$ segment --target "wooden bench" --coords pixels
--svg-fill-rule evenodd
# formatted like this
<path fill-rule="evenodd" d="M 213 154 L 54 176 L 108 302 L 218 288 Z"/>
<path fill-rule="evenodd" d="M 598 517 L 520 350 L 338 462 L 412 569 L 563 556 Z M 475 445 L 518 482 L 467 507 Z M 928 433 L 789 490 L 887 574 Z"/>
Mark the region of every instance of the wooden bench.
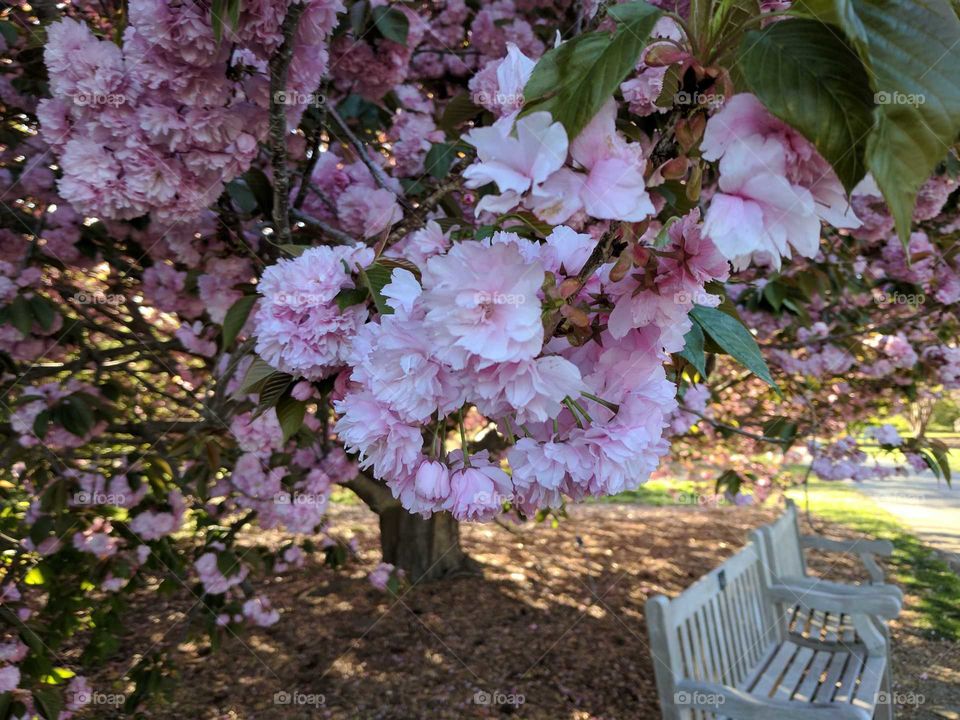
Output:
<path fill-rule="evenodd" d="M 845 647 L 838 644 L 800 644 L 791 639 L 777 606 L 789 602 L 808 608 L 849 614 L 859 623 L 863 613 L 891 619 L 901 610 L 896 598 L 885 595 L 858 596 L 853 607 L 847 595 L 771 581 L 757 544 L 753 542 L 674 599 L 659 595 L 647 600 L 646 614 L 662 715 L 665 720 L 698 720 L 709 718 L 752 720 L 870 720 L 877 710 L 887 661 L 885 653 L 872 651 L 864 645 Z"/>
<path fill-rule="evenodd" d="M 788 499 L 786 510 L 775 522 L 757 529 L 749 537 L 760 546 L 761 558 L 766 564 L 773 582 L 783 581 L 796 586 L 809 586 L 839 594 L 861 595 L 888 594 L 902 604 L 903 594 L 896 586 L 884 583 L 884 574 L 874 556 L 891 556 L 893 549 L 892 543 L 884 540 L 865 540 L 839 541 L 815 535 L 801 535 L 797 508 L 794 502 Z M 889 635 L 886 623 L 881 618 L 871 618 L 871 626 L 858 631 L 851 617 L 845 613 L 831 613 L 819 607 L 810 611 L 800 603 L 788 603 L 780 609 L 787 614 L 787 627 L 793 640 L 801 643 L 808 641 L 819 643 L 865 644 L 875 649 L 878 632 L 889 649 Z M 852 585 L 827 581 L 808 575 L 804 552 L 805 547 L 859 556 L 869 575 L 871 585 Z"/>

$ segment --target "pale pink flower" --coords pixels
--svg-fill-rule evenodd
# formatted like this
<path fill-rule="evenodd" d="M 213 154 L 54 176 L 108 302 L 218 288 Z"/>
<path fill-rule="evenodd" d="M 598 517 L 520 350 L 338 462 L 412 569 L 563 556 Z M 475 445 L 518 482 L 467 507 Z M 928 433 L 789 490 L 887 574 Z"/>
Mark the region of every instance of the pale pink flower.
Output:
<path fill-rule="evenodd" d="M 257 626 L 262 627 L 268 627 L 279 621 L 280 617 L 279 611 L 273 608 L 268 598 L 260 596 L 248 600 L 243 604 L 242 611 L 243 615 L 250 620 Z"/>
<path fill-rule="evenodd" d="M 282 259 L 264 271 L 257 289 L 263 296 L 255 317 L 257 340 L 256 351 L 263 359 L 279 370 L 318 380 L 345 363 L 351 338 L 367 318 L 367 310 L 363 304 L 351 306 L 341 311 L 336 304 L 336 297 L 341 290 L 354 287 L 350 273 L 357 265 L 364 266 L 373 261 L 373 251 L 360 245 L 349 248 L 313 247 L 294 259 Z"/>
<path fill-rule="evenodd" d="M 19 686 L 21 676 L 19 668 L 14 665 L 5 665 L 0 668 L 0 693 L 6 693 L 11 692 Z"/>
<path fill-rule="evenodd" d="M 479 454 L 471 457 L 471 465 L 452 471 L 450 478 L 451 493 L 445 507 L 458 520 L 487 521 L 500 513 L 503 503 L 513 498 L 513 486 L 507 474 L 497 466 L 492 464 Z"/>
<path fill-rule="evenodd" d="M 488 362 L 505 362 L 531 359 L 537 355 L 543 345 L 543 331 L 539 293 L 544 277 L 544 270 L 537 264 L 525 264 L 516 245 L 504 243 L 490 245 L 476 242 L 457 243 L 447 255 L 431 257 L 423 273 L 424 296 L 423 301 L 427 310 L 425 324 L 442 358 L 462 368 L 470 354 Z"/>
<path fill-rule="evenodd" d="M 355 185 L 346 189 L 337 200 L 338 219 L 344 230 L 363 238 L 370 238 L 378 236 L 403 218 L 403 213 L 393 192 L 382 188 L 372 189 Z"/>
<path fill-rule="evenodd" d="M 534 188 L 531 206 L 538 217 L 554 224 L 562 223 L 582 209 L 592 218 L 636 222 L 656 213 L 647 191 L 643 175 L 646 163 L 641 146 L 637 143 L 628 143 L 616 130 L 615 123 L 617 106 L 612 97 L 570 145 L 570 154 L 578 171 L 567 168 L 560 170 L 541 185 Z"/>
<path fill-rule="evenodd" d="M 476 392 L 480 397 L 493 402 L 493 408 L 480 407 L 481 411 L 488 415 L 514 411 L 518 423 L 532 421 L 543 422 L 559 415 L 565 397 L 577 398 L 585 388 L 578 368 L 570 361 L 558 356 L 544 356 L 535 359 L 509 363 L 498 363 L 478 372 L 476 376 Z"/>
<path fill-rule="evenodd" d="M 535 62 L 527 56 L 511 41 L 507 46 L 507 55 L 499 60 L 490 61 L 468 84 L 474 101 L 499 116 L 508 115 L 520 109 L 524 101 L 524 88 L 532 73 Z"/>
<path fill-rule="evenodd" d="M 849 205 L 836 175 L 811 144 L 797 132 L 770 114 L 752 94 L 739 94 L 730 99 L 708 122 L 701 147 L 705 160 L 720 160 L 719 192 L 713 196 L 703 229 L 738 270 L 752 261 L 779 269 L 782 257 L 791 257 L 794 251 L 805 257 L 813 257 L 819 249 L 820 220 L 824 219 L 837 227 L 855 228 L 861 225 Z"/>
<path fill-rule="evenodd" d="M 566 132 L 560 123 L 554 122 L 550 114 L 541 111 L 516 119 L 512 116 L 502 118 L 489 127 L 474 128 L 463 139 L 477 149 L 478 160 L 463 171 L 467 188 L 478 188 L 492 182 L 497 185 L 500 195 L 487 195 L 479 202 L 475 211 L 507 212 L 518 204 L 522 195 L 561 168 L 566 160 L 568 144 Z"/>
<path fill-rule="evenodd" d="M 368 576 L 369 581 L 373 587 L 382 592 L 387 592 L 389 581 L 396 571 L 395 566 L 389 563 L 380 563 Z"/>

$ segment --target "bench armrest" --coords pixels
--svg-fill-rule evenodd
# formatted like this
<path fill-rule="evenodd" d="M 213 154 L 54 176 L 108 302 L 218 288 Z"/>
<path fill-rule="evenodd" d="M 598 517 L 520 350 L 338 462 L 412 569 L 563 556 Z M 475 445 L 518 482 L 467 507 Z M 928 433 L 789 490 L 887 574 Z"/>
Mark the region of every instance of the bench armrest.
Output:
<path fill-rule="evenodd" d="M 885 579 L 883 570 L 876 561 L 874 556 L 888 557 L 892 555 L 894 548 L 892 543 L 887 540 L 836 540 L 816 535 L 802 535 L 800 539 L 802 547 L 818 549 L 831 552 L 858 555 L 868 572 L 872 583 L 876 584 L 883 583 Z"/>
<path fill-rule="evenodd" d="M 899 614 L 902 606 L 902 600 L 884 591 L 866 591 L 856 594 L 831 592 L 817 584 L 792 584 L 784 582 L 777 582 L 770 587 L 771 597 L 776 601 L 792 605 L 796 604 L 815 610 L 834 613 L 844 613 L 852 615 L 870 615 L 888 619 L 896 618 Z"/>
<path fill-rule="evenodd" d="M 801 544 L 805 547 L 819 549 L 834 552 L 858 555 L 865 554 L 872 554 L 887 557 L 893 554 L 894 546 L 889 540 L 838 540 L 816 535 L 801 535 Z"/>
<path fill-rule="evenodd" d="M 863 709 L 847 704 L 802 703 L 758 697 L 722 684 L 683 680 L 677 683 L 674 698 L 664 698 L 664 702 L 673 702 L 675 706 L 712 712 L 719 716 L 736 718 L 740 720 L 768 720 L 772 717 L 782 720 L 871 720 L 870 714 Z"/>
<path fill-rule="evenodd" d="M 844 583 L 827 580 L 812 576 L 787 576 L 778 578 L 778 583 L 805 590 L 817 590 L 838 595 L 848 595 L 852 597 L 858 597 L 879 595 L 892 597 L 902 604 L 903 598 L 903 593 L 898 586 L 890 584 L 871 584 L 867 585 Z"/>

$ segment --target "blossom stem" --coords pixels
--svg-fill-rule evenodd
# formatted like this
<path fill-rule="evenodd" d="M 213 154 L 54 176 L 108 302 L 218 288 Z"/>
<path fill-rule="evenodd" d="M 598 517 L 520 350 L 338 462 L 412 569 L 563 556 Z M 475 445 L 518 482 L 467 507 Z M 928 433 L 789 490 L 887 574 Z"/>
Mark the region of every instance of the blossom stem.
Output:
<path fill-rule="evenodd" d="M 583 392 L 581 396 L 598 403 L 615 413 L 619 412 L 620 406 L 616 404 L 589 393 Z"/>
<path fill-rule="evenodd" d="M 507 434 L 512 444 L 516 444 L 516 438 L 510 423 L 509 417 L 506 416 L 503 418 Z"/>
<path fill-rule="evenodd" d="M 588 422 L 593 422 L 591 417 L 586 411 L 583 406 L 580 405 L 577 401 L 570 398 L 570 401 L 573 405 L 583 416 Z"/>
<path fill-rule="evenodd" d="M 466 439 L 466 435 L 463 416 L 463 408 L 460 409 L 458 420 L 464 463 L 466 467 L 470 467 L 468 445 Z"/>
<path fill-rule="evenodd" d="M 575 405 L 571 399 L 568 397 L 563 400 L 563 404 L 569 409 L 573 416 L 579 428 L 583 429 L 584 426 L 575 408 Z"/>

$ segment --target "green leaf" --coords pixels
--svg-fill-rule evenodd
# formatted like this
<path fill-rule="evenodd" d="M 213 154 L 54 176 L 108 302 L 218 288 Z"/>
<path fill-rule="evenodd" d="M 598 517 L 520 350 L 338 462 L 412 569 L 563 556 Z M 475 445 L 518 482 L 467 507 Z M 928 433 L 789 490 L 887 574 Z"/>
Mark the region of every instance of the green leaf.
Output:
<path fill-rule="evenodd" d="M 724 490 L 735 496 L 740 490 L 743 484 L 743 479 L 741 475 L 732 469 L 728 469 L 719 476 L 715 484 L 715 492 L 719 493 Z"/>
<path fill-rule="evenodd" d="M 389 269 L 392 277 L 392 270 L 398 268 L 403 269 L 408 271 L 416 277 L 419 283 L 422 277 L 422 272 L 418 266 L 409 260 L 403 258 L 381 257 L 377 260 L 377 264 Z"/>
<path fill-rule="evenodd" d="M 742 32 L 741 28 L 749 21 L 760 15 L 760 6 L 758 0 L 720 0 L 710 21 L 710 27 L 711 37 L 720 38 L 726 41 L 737 33 Z"/>
<path fill-rule="evenodd" d="M 409 28 L 409 21 L 406 15 L 398 9 L 384 6 L 372 7 L 372 17 L 375 26 L 382 36 L 387 39 L 402 45 L 406 45 Z"/>
<path fill-rule="evenodd" d="M 226 0 L 212 0 L 211 6 L 211 23 L 215 42 L 219 45 L 222 38 L 224 22 L 223 18 Z"/>
<path fill-rule="evenodd" d="M 779 389 L 772 377 L 754 337 L 742 323 L 719 309 L 696 305 L 691 312 L 691 316 L 716 343 L 725 352 L 749 369 L 762 380 L 779 392 Z"/>
<path fill-rule="evenodd" d="M 217 567 L 220 573 L 225 577 L 230 577 L 240 572 L 242 568 L 240 560 L 232 550 L 225 550 L 217 554 Z"/>
<path fill-rule="evenodd" d="M 10 320 L 16 329 L 25 337 L 30 334 L 33 323 L 33 314 L 28 301 L 23 296 L 17 295 L 8 307 Z"/>
<path fill-rule="evenodd" d="M 261 388 L 259 396 L 259 401 L 255 415 L 260 415 L 268 409 L 275 406 L 288 390 L 293 381 L 293 376 L 289 374 L 277 371 L 265 379 Z"/>
<path fill-rule="evenodd" d="M 771 112 L 808 138 L 832 166 L 849 193 L 866 173 L 867 141 L 874 123 L 873 114 L 874 103 L 867 72 L 856 53 L 840 36 L 836 30 L 814 20 L 797 19 L 773 24 L 763 29 L 746 33 L 741 45 L 739 66 L 750 89 Z"/>
<path fill-rule="evenodd" d="M 16 44 L 18 40 L 18 33 L 14 23 L 6 21 L 0 21 L 0 34 L 6 42 L 8 46 L 12 46 Z"/>
<path fill-rule="evenodd" d="M 48 720 L 56 720 L 59 716 L 63 707 L 63 701 L 59 689 L 51 686 L 36 687 L 32 692 L 33 697 L 43 716 Z"/>
<path fill-rule="evenodd" d="M 436 179 L 444 179 L 448 174 L 451 166 L 457 155 L 457 150 L 456 145 L 449 143 L 435 143 L 431 147 L 427 154 L 425 161 L 425 169 L 430 175 Z"/>
<path fill-rule="evenodd" d="M 56 315 L 55 311 L 51 303 L 45 298 L 39 295 L 33 295 L 28 302 L 33 316 L 44 330 L 50 330 L 53 325 Z"/>
<path fill-rule="evenodd" d="M 798 9 L 819 15 L 839 25 L 856 46 L 869 73 L 877 104 L 875 110 L 876 128 L 869 138 L 866 153 L 866 164 L 891 209 L 899 236 L 904 243 L 908 242 L 917 190 L 930 176 L 960 133 L 960 20 L 949 0 L 928 0 L 908 2 L 901 0 L 801 0 Z"/>
<path fill-rule="evenodd" d="M 45 436 L 50 422 L 50 414 L 48 410 L 42 410 L 36 417 L 33 424 L 33 433 L 42 440 Z"/>
<path fill-rule="evenodd" d="M 257 199 L 251 189 L 246 183 L 239 179 L 236 179 L 226 184 L 226 189 L 230 197 L 239 209 L 245 213 L 253 213 L 259 206 Z"/>
<path fill-rule="evenodd" d="M 248 295 L 242 297 L 233 304 L 227 312 L 223 322 L 222 331 L 223 347 L 226 348 L 231 346 L 246 322 L 258 296 L 254 295 Z"/>
<path fill-rule="evenodd" d="M 704 334 L 701 328 L 698 324 L 694 323 L 684 338 L 684 349 L 680 352 L 680 356 L 687 360 L 697 371 L 701 377 L 706 378 L 706 359 L 704 347 Z"/>
<path fill-rule="evenodd" d="M 446 105 L 438 124 L 448 135 L 457 135 L 456 129 L 464 123 L 474 118 L 483 111 L 482 107 L 472 103 L 471 93 L 462 93 L 453 97 Z"/>
<path fill-rule="evenodd" d="M 392 270 L 388 267 L 377 262 L 366 268 L 360 268 L 359 273 L 363 284 L 369 292 L 377 308 L 381 315 L 392 314 L 393 310 L 390 306 L 386 304 L 386 300 L 382 293 L 382 288 L 390 283 Z"/>
<path fill-rule="evenodd" d="M 349 307 L 365 302 L 370 293 L 364 288 L 347 288 L 340 291 L 335 298 L 338 308 L 342 311 Z"/>
<path fill-rule="evenodd" d="M 238 399 L 245 395 L 255 391 L 264 381 L 268 377 L 277 371 L 265 361 L 258 357 L 253 360 L 249 367 L 239 387 L 233 395 L 233 399 Z"/>
<path fill-rule="evenodd" d="M 649 34 L 660 15 L 660 10 L 640 0 L 610 7 L 607 13 L 618 22 L 613 34 L 603 31 L 584 33 L 546 52 L 537 63 L 525 88 L 525 106 L 522 114 L 539 111 L 549 111 L 554 119 L 564 125 L 570 140 L 574 139 L 596 114 L 635 66 L 641 52 L 646 47 Z"/>
<path fill-rule="evenodd" d="M 941 440 L 933 438 L 927 438 L 930 450 L 937 462 L 944 478 L 948 486 L 952 486 L 951 482 L 952 478 L 949 457 L 950 448 Z"/>
<path fill-rule="evenodd" d="M 795 440 L 797 433 L 798 427 L 796 423 L 782 416 L 777 416 L 765 422 L 763 426 L 764 436 L 770 438 L 779 438 L 781 442 L 783 451 L 786 452 L 791 447 Z"/>
<path fill-rule="evenodd" d="M 938 461 L 932 451 L 927 448 L 919 448 L 917 452 L 921 457 L 938 480 L 942 477 L 942 472 Z"/>
<path fill-rule="evenodd" d="M 280 400 L 277 404 L 276 411 L 279 422 L 283 432 L 283 441 L 286 442 L 299 430 L 303 423 L 306 409 L 306 403 L 288 396 Z"/>
<path fill-rule="evenodd" d="M 256 168 L 251 168 L 243 176 L 246 183 L 256 199 L 261 213 L 268 218 L 272 217 L 273 209 L 273 189 L 269 179 L 262 171 Z"/>
<path fill-rule="evenodd" d="M 94 415 L 87 403 L 75 394 L 63 399 L 56 408 L 57 416 L 60 424 L 69 432 L 80 437 L 84 436 L 91 430 L 95 423 Z"/>
<path fill-rule="evenodd" d="M 776 281 L 770 281 L 763 287 L 762 295 L 776 312 L 779 312 L 784 303 L 786 296 L 786 289 L 783 285 Z"/>
<path fill-rule="evenodd" d="M 350 27 L 354 35 L 358 38 L 362 36 L 366 27 L 367 20 L 367 16 L 369 9 L 369 3 L 364 0 L 360 2 L 355 2 L 350 8 L 348 12 Z"/>

